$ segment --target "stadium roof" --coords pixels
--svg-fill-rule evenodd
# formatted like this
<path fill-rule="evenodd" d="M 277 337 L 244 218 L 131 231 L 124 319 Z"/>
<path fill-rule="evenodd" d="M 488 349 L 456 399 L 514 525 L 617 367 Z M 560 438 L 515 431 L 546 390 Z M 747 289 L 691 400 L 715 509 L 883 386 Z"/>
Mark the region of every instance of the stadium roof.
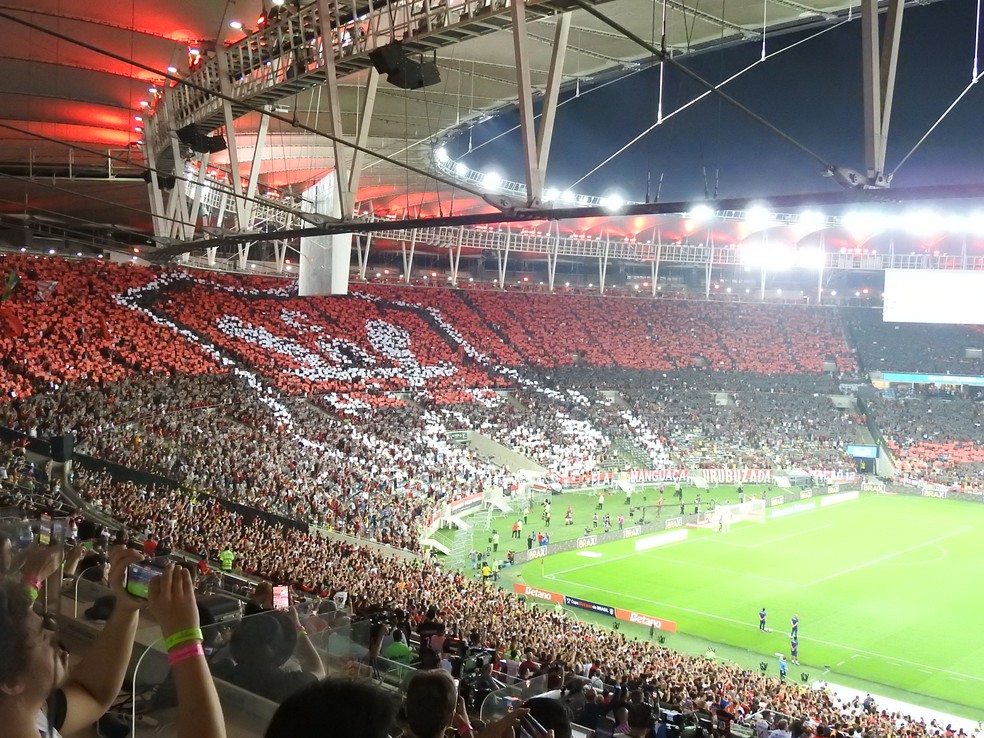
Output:
<path fill-rule="evenodd" d="M 252 63 L 270 65 L 293 38 L 312 46 L 305 13 L 327 12 L 339 28 L 337 72 L 341 130 L 347 138 L 357 134 L 371 74 L 370 45 L 360 38 L 377 32 L 376 46 L 401 35 L 409 58 L 424 62 L 436 60 L 441 82 L 418 90 L 404 90 L 380 80 L 364 147 L 392 158 L 388 163 L 365 154 L 356 200 L 390 212 L 427 207 L 442 193 L 445 201 L 453 195 L 456 213 L 490 209 L 472 182 L 456 188 L 403 167 L 435 171 L 431 144 L 452 130 L 517 100 L 517 67 L 510 6 L 503 0 L 447 0 L 374 6 L 366 0 L 312 3 L 299 12 L 288 3 L 273 20 L 260 0 L 241 0 L 234 4 L 187 0 L 70 4 L 54 0 L 10 0 L 0 14 L 5 43 L 0 62 L 0 214 L 45 219 L 66 218 L 148 232 L 151 227 L 151 196 L 141 177 L 148 163 L 142 142 L 152 108 L 166 135 L 189 123 L 201 123 L 206 133 L 225 122 L 214 103 L 207 111 L 166 109 L 161 102 L 176 94 L 167 75 L 209 86 L 202 69 L 221 56 L 232 84 L 249 75 Z M 248 97 L 226 87 L 241 103 L 234 106 L 236 159 L 241 176 L 247 177 L 263 116 L 257 111 L 264 104 L 272 114 L 260 159 L 257 197 L 277 187 L 296 194 L 334 168 L 336 152 L 326 133 L 331 130 L 331 92 L 322 69 L 302 70 L 297 47 L 292 50 L 296 85 L 284 79 L 265 95 Z M 819 0 L 746 0 L 654 3 L 642 0 L 599 0 L 596 10 L 659 47 L 664 8 L 667 52 L 674 57 L 812 24 L 832 22 L 851 10 L 844 2 Z M 561 84 L 582 83 L 654 62 L 655 56 L 570 0 L 532 0 L 527 3 L 527 30 L 523 53 L 528 62 L 534 96 L 546 88 L 559 17 L 571 10 Z M 219 170 L 230 168 L 230 150 L 212 155 L 208 165 Z M 189 50 L 199 50 L 205 62 L 197 71 L 189 70 Z M 168 157 L 167 145 L 158 139 L 157 159 Z"/>

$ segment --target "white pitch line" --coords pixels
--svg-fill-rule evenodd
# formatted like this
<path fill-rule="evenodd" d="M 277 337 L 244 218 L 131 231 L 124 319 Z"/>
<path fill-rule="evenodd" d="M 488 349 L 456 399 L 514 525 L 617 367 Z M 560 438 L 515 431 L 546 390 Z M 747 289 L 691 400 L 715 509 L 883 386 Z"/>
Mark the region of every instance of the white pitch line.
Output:
<path fill-rule="evenodd" d="M 974 529 L 970 527 L 966 527 L 959 530 L 951 532 L 928 541 L 922 542 L 898 551 L 893 552 L 864 563 L 857 565 L 836 573 L 814 580 L 801 586 L 811 587 L 838 577 L 843 576 L 879 563 L 905 553 L 916 550 L 925 546 L 935 544 L 939 542 L 964 533 L 969 532 Z"/>
<path fill-rule="evenodd" d="M 752 544 L 747 544 L 735 543 L 716 536 L 703 539 L 724 545 L 752 549 L 786 540 L 804 535 L 811 534 L 824 529 L 834 527 L 831 523 L 773 538 L 765 540 Z"/>
<path fill-rule="evenodd" d="M 903 664 L 917 668 L 931 669 L 932 671 L 948 675 L 955 679 L 964 677 L 958 681 L 970 680 L 984 682 L 984 677 L 966 674 L 924 664 L 855 647 L 810 637 L 799 637 L 800 641 L 812 642 L 849 651 L 855 651 L 850 658 L 874 657 L 885 661 L 894 660 Z M 670 608 L 679 611 L 749 627 L 757 627 L 757 624 L 682 606 L 678 604 L 656 601 L 630 595 L 620 591 L 616 591 L 552 577 L 553 578 L 579 587 L 661 607 Z"/>
<path fill-rule="evenodd" d="M 587 563 L 574 567 L 554 572 L 547 577 L 551 578 L 555 578 L 560 575 L 589 568 L 600 565 L 613 563 L 628 558 L 647 555 L 649 551 L 633 551 L 623 555 Z M 705 539 L 701 538 L 689 538 L 659 546 L 659 550 L 665 550 L 674 547 L 697 542 Z M 625 540 L 640 540 L 638 539 L 622 539 Z"/>
<path fill-rule="evenodd" d="M 691 566 L 727 574 L 734 576 L 739 576 L 762 581 L 774 585 L 779 585 L 791 587 L 802 587 L 803 585 L 779 579 L 753 574 L 747 572 L 709 565 L 692 561 L 680 560 L 655 554 L 650 552 L 646 552 L 647 557 L 656 559 L 684 566 Z"/>

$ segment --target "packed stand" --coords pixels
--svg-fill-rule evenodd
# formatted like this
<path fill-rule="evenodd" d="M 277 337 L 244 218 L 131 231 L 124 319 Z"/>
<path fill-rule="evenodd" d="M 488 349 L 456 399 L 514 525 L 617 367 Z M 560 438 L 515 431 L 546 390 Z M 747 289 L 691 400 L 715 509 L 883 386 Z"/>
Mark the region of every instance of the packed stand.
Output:
<path fill-rule="evenodd" d="M 748 372 L 767 375 L 824 373 L 824 361 L 833 361 L 838 373 L 854 375 L 857 365 L 833 311 L 799 306 L 731 305 L 710 302 L 658 301 L 581 296 L 558 296 L 469 291 L 463 298 L 532 366 L 547 367 L 580 365 L 668 372 L 703 366 L 714 372 Z"/>
<path fill-rule="evenodd" d="M 447 430 L 439 417 L 402 404 L 398 406 L 367 405 L 353 417 L 323 398 L 278 400 L 290 423 L 288 427 L 240 378 L 227 374 L 218 376 L 131 379 L 87 391 L 66 387 L 61 391 L 18 400 L 1 407 L 0 418 L 6 425 L 36 434 L 77 433 L 80 451 L 127 467 L 156 474 L 231 501 L 404 548 L 416 549 L 419 523 L 433 518 L 443 503 L 511 483 L 502 471 L 446 440 Z"/>
<path fill-rule="evenodd" d="M 87 498 L 108 507 L 135 532 L 173 536 L 175 546 L 214 560 L 225 546 L 236 552 L 236 567 L 335 601 L 344 592 L 345 612 L 383 624 L 377 650 L 371 641 L 365 659 L 376 653 L 397 652 L 386 648 L 396 630 L 404 631 L 397 643 L 414 633 L 439 650 L 428 657 L 433 665 L 453 669 L 451 655 L 465 644 L 495 653 L 493 664 L 465 676 L 471 689 L 488 676 L 529 678 L 542 673 L 552 686 L 568 686 L 564 706 L 572 720 L 589 727 L 615 707 L 646 698 L 687 712 L 712 713 L 725 701 L 731 718 L 752 724 L 775 713 L 796 716 L 824 736 L 828 728 L 910 738 L 935 735 L 936 727 L 905 716 L 879 712 L 869 705 L 842 703 L 829 692 L 755 673 L 728 662 L 674 652 L 651 640 L 641 640 L 576 620 L 566 612 L 542 608 L 463 573 L 444 569 L 433 562 L 407 562 L 363 547 L 327 540 L 293 529 L 277 527 L 260 520 L 246 521 L 220 507 L 205 506 L 180 491 L 144 488 L 98 476 L 85 476 L 78 485 Z M 329 629 L 339 622 L 335 617 L 323 626 Z"/>
<path fill-rule="evenodd" d="M 95 385 L 137 375 L 201 374 L 219 371 L 216 359 L 184 337 L 115 301 L 114 296 L 146 281 L 151 274 L 150 270 L 118 265 L 99 260 L 70 261 L 19 254 L 0 254 L 0 268 L 3 274 L 15 274 L 18 282 L 3 305 L 0 339 L 0 390 L 6 397 L 20 397 L 50 391 L 68 383 Z"/>
<path fill-rule="evenodd" d="M 865 371 L 883 371 L 917 373 L 953 374 L 984 376 L 984 360 L 979 355 L 975 358 L 968 358 L 967 349 L 984 349 L 984 326 L 966 326 L 883 322 L 881 310 L 862 308 L 843 309 L 844 323 L 859 352 L 859 357 Z"/>
<path fill-rule="evenodd" d="M 621 413 L 623 433 L 635 440 L 649 452 L 655 464 L 672 464 L 685 467 L 734 467 L 850 471 L 853 466 L 845 451 L 847 445 L 858 440 L 856 426 L 863 421 L 858 414 L 837 409 L 826 395 L 761 392 L 715 392 L 682 389 L 635 390 L 622 396 L 630 406 Z"/>
<path fill-rule="evenodd" d="M 984 490 L 984 404 L 981 392 L 950 393 L 925 387 L 905 394 L 895 389 L 890 397 L 879 395 L 867 401 L 868 409 L 879 427 L 897 465 L 900 478 L 917 483 L 929 483 L 969 491 Z"/>
<path fill-rule="evenodd" d="M 592 424 L 588 407 L 592 402 L 581 392 L 560 393 L 550 390 L 515 389 L 506 397 L 495 396 L 472 402 L 441 406 L 436 404 L 433 409 L 443 417 L 450 428 L 473 429 L 530 459 L 550 471 L 563 476 L 579 475 L 591 472 L 608 453 L 611 440 Z"/>
<path fill-rule="evenodd" d="M 506 381 L 469 360 L 463 348 L 443 335 L 444 331 L 429 313 L 395 300 L 383 300 L 364 293 L 328 298 L 300 298 L 257 291 L 248 279 L 220 282 L 175 273 L 161 287 L 167 298 L 156 306 L 163 316 L 214 345 L 226 355 L 259 372 L 281 391 L 291 394 L 361 393 L 367 397 L 422 388 L 435 391 L 466 387 L 486 388 L 506 385 Z"/>

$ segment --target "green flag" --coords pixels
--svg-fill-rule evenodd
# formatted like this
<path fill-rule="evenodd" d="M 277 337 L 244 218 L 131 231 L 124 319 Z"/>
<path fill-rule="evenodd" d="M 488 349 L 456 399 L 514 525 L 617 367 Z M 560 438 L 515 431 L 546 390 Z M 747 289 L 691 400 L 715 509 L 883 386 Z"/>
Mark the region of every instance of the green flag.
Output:
<path fill-rule="evenodd" d="M 12 271 L 7 280 L 2 294 L 0 294 L 0 302 L 5 301 L 9 298 L 13 290 L 20 282 L 19 276 L 16 271 Z"/>

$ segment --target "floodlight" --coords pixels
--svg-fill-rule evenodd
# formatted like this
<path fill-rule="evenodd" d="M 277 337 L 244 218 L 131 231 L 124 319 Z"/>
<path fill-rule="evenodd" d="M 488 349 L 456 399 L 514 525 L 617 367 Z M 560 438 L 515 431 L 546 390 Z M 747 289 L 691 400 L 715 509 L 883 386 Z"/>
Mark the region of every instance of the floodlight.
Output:
<path fill-rule="evenodd" d="M 468 173 L 468 168 L 463 162 L 457 162 L 454 169 L 456 175 L 460 177 L 465 177 Z"/>
<path fill-rule="evenodd" d="M 690 210 L 689 214 L 690 218 L 699 221 L 705 221 L 714 217 L 715 211 L 708 205 L 702 203 L 697 205 L 696 205 Z"/>
<path fill-rule="evenodd" d="M 486 189 L 493 190 L 498 190 L 502 183 L 502 176 L 495 172 L 486 172 L 482 178 L 482 184 Z"/>
<path fill-rule="evenodd" d="M 904 230 L 912 235 L 921 236 L 928 236 L 937 233 L 941 228 L 943 224 L 943 219 L 937 212 L 926 209 L 905 212 L 901 219 L 901 225 Z"/>
<path fill-rule="evenodd" d="M 565 203 L 573 203 L 575 200 L 575 195 L 572 190 L 567 190 L 562 192 L 560 196 L 561 201 Z"/>
<path fill-rule="evenodd" d="M 549 202 L 556 200 L 559 196 L 559 191 L 555 189 L 551 188 L 544 191 L 544 201 Z"/>
<path fill-rule="evenodd" d="M 445 147 L 441 146 L 436 149 L 435 152 L 436 159 L 440 162 L 444 162 L 449 161 L 450 157 Z"/>
<path fill-rule="evenodd" d="M 765 228 L 772 221 L 772 213 L 763 206 L 754 206 L 745 212 L 745 222 L 757 229 Z"/>
<path fill-rule="evenodd" d="M 968 231 L 968 221 L 965 216 L 957 214 L 948 214 L 941 217 L 941 227 L 947 232 L 955 234 L 964 233 Z"/>
<path fill-rule="evenodd" d="M 241 30 L 243 26 L 241 22 L 237 20 L 233 20 L 229 22 L 229 26 L 233 29 L 236 30 Z"/>
<path fill-rule="evenodd" d="M 617 194 L 612 194 L 602 199 L 601 203 L 604 208 L 610 212 L 616 212 L 620 210 L 624 207 L 625 203 L 622 197 Z"/>
<path fill-rule="evenodd" d="M 809 210 L 799 214 L 798 221 L 799 225 L 804 229 L 810 231 L 818 230 L 824 227 L 826 220 L 825 216 L 821 212 Z"/>
<path fill-rule="evenodd" d="M 885 230 L 888 226 L 888 220 L 884 214 L 876 211 L 866 210 L 868 211 L 852 211 L 844 215 L 841 221 L 844 228 L 852 234 L 857 234 L 872 235 Z"/>

